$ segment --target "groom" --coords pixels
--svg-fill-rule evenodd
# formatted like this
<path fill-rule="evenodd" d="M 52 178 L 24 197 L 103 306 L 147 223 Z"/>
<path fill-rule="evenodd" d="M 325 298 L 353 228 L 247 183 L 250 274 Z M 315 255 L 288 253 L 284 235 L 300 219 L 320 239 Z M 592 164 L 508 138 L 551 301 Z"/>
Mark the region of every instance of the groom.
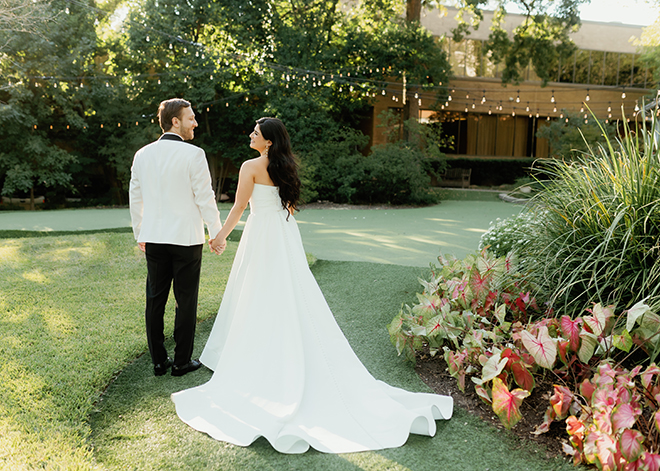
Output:
<path fill-rule="evenodd" d="M 145 319 L 148 344 L 156 376 L 164 375 L 171 366 L 171 376 L 181 376 L 201 368 L 201 362 L 192 358 L 203 244 L 205 240 L 204 225 L 206 221 L 210 239 L 214 239 L 221 228 L 221 224 L 205 153 L 202 149 L 186 142 L 193 139 L 197 123 L 190 102 L 175 98 L 161 102 L 158 111 L 159 123 L 163 133 L 159 139 L 137 151 L 132 165 L 129 197 L 133 231 L 139 247 L 146 254 L 147 270 Z M 169 357 L 164 345 L 164 313 L 172 281 L 176 301 L 174 334 L 175 346 L 174 361 Z"/>

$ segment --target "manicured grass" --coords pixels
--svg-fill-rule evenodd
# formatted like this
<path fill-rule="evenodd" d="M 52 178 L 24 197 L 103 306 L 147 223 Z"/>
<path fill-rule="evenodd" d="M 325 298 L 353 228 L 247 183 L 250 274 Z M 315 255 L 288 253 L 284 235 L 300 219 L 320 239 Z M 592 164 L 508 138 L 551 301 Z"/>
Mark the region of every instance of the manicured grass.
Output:
<path fill-rule="evenodd" d="M 571 470 L 575 468 L 562 459 L 547 460 L 541 452 L 457 409 L 453 420 L 437 422 L 438 430 L 434 438 L 411 436 L 406 445 L 397 449 L 341 455 L 324 454 L 311 450 L 302 456 L 277 454 L 263 437 L 249 447 L 243 448 L 216 441 L 182 423 L 176 415 L 170 393 L 200 384 L 210 379 L 211 373 L 205 369 L 181 378 L 153 377 L 148 359 L 144 356 L 127 367 L 106 392 L 91 417 L 92 430 L 91 443 L 98 461 L 110 469 L 171 470 L 359 470 L 427 470 L 431 471 L 508 470 Z M 385 326 L 402 301 L 411 302 L 418 287 L 417 279 L 425 269 L 365 263 L 317 261 L 312 269 L 339 323 L 354 349 L 371 373 L 393 385 L 416 391 L 429 391 L 410 366 L 403 363 L 390 343 Z M 197 354 L 201 351 L 212 326 L 212 318 L 199 325 L 197 345 Z"/>
<path fill-rule="evenodd" d="M 62 469 L 91 468 L 95 462 L 87 441 L 90 431 L 88 417 L 101 392 L 118 372 L 146 349 L 143 314 L 143 300 L 146 266 L 143 255 L 138 249 L 131 234 L 109 234 L 105 233 L 41 238 L 9 239 L 0 241 L 0 419 L 0 468 L 10 469 L 45 468 Z M 199 318 L 211 317 L 217 310 L 236 246 L 232 243 L 226 256 L 218 257 L 205 251 L 200 296 Z M 171 334 L 173 305 L 171 301 L 166 325 Z"/>
<path fill-rule="evenodd" d="M 456 409 L 453 420 L 438 422 L 438 432 L 434 438 L 412 436 L 404 447 L 392 450 L 344 455 L 326 455 L 312 451 L 302 456 L 278 455 L 262 438 L 248 448 L 234 447 L 215 441 L 179 422 L 169 397 L 170 393 L 205 381 L 210 373 L 201 371 L 180 378 L 154 377 L 146 350 L 143 321 L 145 262 L 130 233 L 98 234 L 0 240 L 0 468 L 14 470 L 40 468 L 53 469 L 256 469 L 345 470 L 368 469 L 454 470 L 489 469 L 543 470 L 574 469 L 564 461 L 538 458 L 544 454 Z M 403 302 L 411 302 L 419 289 L 417 278 L 425 269 L 366 263 L 317 261 L 312 268 L 341 326 L 359 357 L 377 378 L 411 390 L 427 390 L 411 368 L 398 358 L 388 339 L 385 327 Z M 237 244 L 231 242 L 225 256 L 217 257 L 205 251 L 200 292 L 200 318 L 210 318 L 199 325 L 196 350 L 201 351 L 217 310 Z M 171 333 L 173 307 L 171 302 L 166 326 Z"/>

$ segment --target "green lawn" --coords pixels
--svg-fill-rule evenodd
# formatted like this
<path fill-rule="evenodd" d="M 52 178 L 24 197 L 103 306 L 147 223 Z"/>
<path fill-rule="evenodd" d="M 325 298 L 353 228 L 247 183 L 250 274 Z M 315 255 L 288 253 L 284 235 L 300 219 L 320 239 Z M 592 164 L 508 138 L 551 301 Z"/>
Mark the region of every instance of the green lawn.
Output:
<path fill-rule="evenodd" d="M 201 371 L 180 378 L 154 377 L 146 350 L 143 322 L 143 301 L 145 262 L 129 233 L 75 235 L 0 240 L 0 459 L 0 468 L 14 470 L 39 468 L 54 469 L 306 469 L 477 470 L 491 469 L 540 470 L 573 469 L 564 460 L 546 460 L 541 453 L 457 409 L 452 420 L 438 422 L 438 432 L 434 438 L 412 436 L 406 445 L 398 449 L 346 455 L 326 455 L 312 451 L 301 456 L 279 455 L 262 439 L 247 449 L 217 442 L 179 422 L 168 394 L 207 380 L 209 372 Z M 317 261 L 312 269 L 350 343 L 370 371 L 378 378 L 411 390 L 428 390 L 410 367 L 402 362 L 389 342 L 385 327 L 403 302 L 411 302 L 418 287 L 417 278 L 425 269 L 372 263 Z M 232 242 L 222 258 L 205 252 L 200 293 L 200 320 L 196 348 L 200 352 L 218 307 L 237 244 Z M 166 326 L 171 330 L 173 309 L 170 305 Z"/>

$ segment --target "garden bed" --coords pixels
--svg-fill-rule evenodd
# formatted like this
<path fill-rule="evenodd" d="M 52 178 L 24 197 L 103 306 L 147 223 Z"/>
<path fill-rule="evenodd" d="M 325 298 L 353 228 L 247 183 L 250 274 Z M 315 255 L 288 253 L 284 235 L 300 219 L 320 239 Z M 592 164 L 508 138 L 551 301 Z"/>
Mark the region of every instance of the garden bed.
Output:
<path fill-rule="evenodd" d="M 466 392 L 460 390 L 456 380 L 447 372 L 447 364 L 441 357 L 431 358 L 427 356 L 422 356 L 418 358 L 415 370 L 420 378 L 437 394 L 448 395 L 454 397 L 454 405 L 459 407 L 480 418 L 500 430 L 505 431 L 505 427 L 494 413 L 491 406 L 484 403 L 477 395 L 471 382 L 466 382 Z M 552 390 L 552 382 L 547 380 L 537 380 L 538 391 L 548 391 L 544 394 L 533 394 L 522 402 L 521 409 L 523 417 L 510 432 L 522 439 L 541 445 L 547 449 L 546 457 L 568 457 L 562 450 L 561 440 L 568 440 L 564 422 L 554 422 L 547 433 L 536 435 L 532 434 L 536 426 L 543 423 L 548 404 L 549 395 Z"/>

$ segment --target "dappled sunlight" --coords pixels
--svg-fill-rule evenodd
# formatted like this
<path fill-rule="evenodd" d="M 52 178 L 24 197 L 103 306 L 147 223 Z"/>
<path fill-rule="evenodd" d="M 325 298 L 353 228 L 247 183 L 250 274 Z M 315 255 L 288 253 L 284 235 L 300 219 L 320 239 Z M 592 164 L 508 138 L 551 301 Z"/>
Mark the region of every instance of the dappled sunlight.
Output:
<path fill-rule="evenodd" d="M 409 468 L 387 458 L 373 451 L 367 451 L 365 452 L 337 455 L 362 470 L 369 471 L 385 470 L 392 471 L 411 471 Z"/>
<path fill-rule="evenodd" d="M 439 245 L 440 241 L 436 239 L 431 239 L 423 237 L 417 236 L 405 236 L 405 239 L 425 244 L 435 245 Z"/>
<path fill-rule="evenodd" d="M 300 225 L 312 225 L 325 226 L 327 225 L 326 223 L 307 221 L 303 221 L 296 219 L 297 223 Z"/>
<path fill-rule="evenodd" d="M 465 228 L 462 230 L 470 232 L 474 232 L 482 234 L 488 232 L 488 230 L 487 229 L 473 228 Z"/>
<path fill-rule="evenodd" d="M 20 260 L 20 245 L 15 241 L 9 241 L 3 242 L 0 246 L 0 259 L 3 263 L 11 261 L 11 262 L 15 262 Z"/>
<path fill-rule="evenodd" d="M 457 235 L 455 232 L 439 231 L 432 231 L 433 233 L 438 234 L 450 236 L 455 237 L 457 237 Z"/>
<path fill-rule="evenodd" d="M 42 273 L 40 269 L 36 269 L 28 272 L 24 272 L 22 275 L 23 278 L 31 282 L 43 284 L 47 282 L 48 278 Z"/>
<path fill-rule="evenodd" d="M 50 261 L 60 262 L 67 261 L 83 256 L 87 257 L 92 256 L 94 252 L 94 248 L 91 243 L 87 242 L 84 247 L 76 246 L 78 247 L 69 247 L 58 249 L 53 250 L 48 253 Z"/>
<path fill-rule="evenodd" d="M 432 218 L 424 218 L 424 220 L 438 222 L 444 222 L 457 223 L 461 223 L 461 221 L 452 219 L 448 219 Z"/>
<path fill-rule="evenodd" d="M 70 315 L 66 311 L 54 309 L 46 309 L 41 314 L 46 328 L 49 334 L 53 337 L 60 337 L 75 331 L 76 327 Z"/>
<path fill-rule="evenodd" d="M 399 245 L 384 243 L 383 246 L 397 250 L 421 254 L 426 253 L 426 251 L 415 249 L 411 247 L 404 247 Z"/>

